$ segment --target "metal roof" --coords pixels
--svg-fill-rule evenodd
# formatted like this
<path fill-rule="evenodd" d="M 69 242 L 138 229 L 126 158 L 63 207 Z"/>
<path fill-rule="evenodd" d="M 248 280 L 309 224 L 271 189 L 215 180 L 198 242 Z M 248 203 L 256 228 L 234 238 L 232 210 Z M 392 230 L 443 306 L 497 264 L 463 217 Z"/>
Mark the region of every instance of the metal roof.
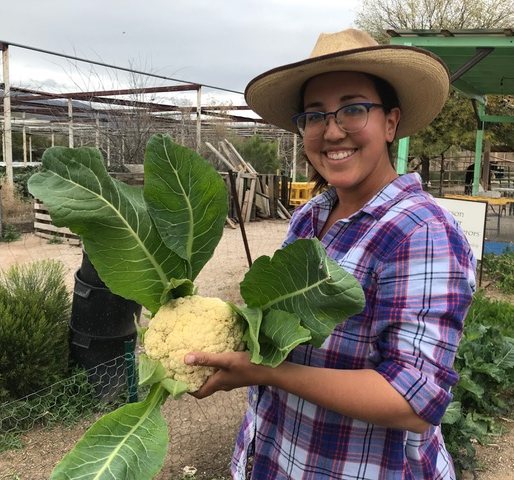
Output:
<path fill-rule="evenodd" d="M 390 37 L 390 44 L 410 45 L 426 49 L 439 56 L 446 64 L 451 74 L 452 87 L 467 97 L 485 105 L 485 95 L 514 95 L 514 31 L 512 27 L 503 29 L 483 30 L 390 30 L 386 31 Z"/>

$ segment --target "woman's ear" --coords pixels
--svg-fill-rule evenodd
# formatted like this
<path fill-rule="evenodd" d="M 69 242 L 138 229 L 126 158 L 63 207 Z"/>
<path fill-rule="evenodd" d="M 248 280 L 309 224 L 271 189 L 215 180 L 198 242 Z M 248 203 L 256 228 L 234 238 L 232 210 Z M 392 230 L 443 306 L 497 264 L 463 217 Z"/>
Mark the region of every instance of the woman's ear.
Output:
<path fill-rule="evenodd" d="M 401 114 L 399 107 L 395 107 L 388 112 L 386 120 L 386 131 L 387 143 L 391 143 L 394 141 L 398 124 L 400 120 Z"/>

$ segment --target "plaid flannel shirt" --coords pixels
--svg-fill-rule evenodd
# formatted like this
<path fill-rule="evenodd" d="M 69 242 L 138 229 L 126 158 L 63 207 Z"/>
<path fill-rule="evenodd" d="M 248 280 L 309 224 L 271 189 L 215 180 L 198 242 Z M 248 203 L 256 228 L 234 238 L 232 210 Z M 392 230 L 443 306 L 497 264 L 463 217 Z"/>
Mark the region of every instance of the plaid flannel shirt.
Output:
<path fill-rule="evenodd" d="M 419 175 L 406 174 L 391 182 L 360 210 L 349 218 L 337 221 L 321 240 L 328 254 L 358 279 L 366 294 L 366 308 L 337 327 L 321 348 L 298 346 L 289 357 L 289 361 L 319 367 L 345 369 L 375 369 L 407 400 L 412 408 L 432 426 L 422 434 L 365 423 L 320 407 L 280 389 L 262 386 L 249 388 L 249 407 L 239 434 L 232 462 L 233 478 L 246 479 L 248 458 L 252 456 L 252 479 L 367 479 L 371 480 L 454 479 L 453 463 L 445 447 L 439 424 L 452 397 L 449 389 L 458 382 L 458 374 L 451 369 L 475 286 L 476 262 L 468 243 L 453 217 L 422 190 Z M 313 238 L 321 230 L 337 198 L 335 191 L 330 189 L 295 211 L 284 245 L 300 238 Z"/>

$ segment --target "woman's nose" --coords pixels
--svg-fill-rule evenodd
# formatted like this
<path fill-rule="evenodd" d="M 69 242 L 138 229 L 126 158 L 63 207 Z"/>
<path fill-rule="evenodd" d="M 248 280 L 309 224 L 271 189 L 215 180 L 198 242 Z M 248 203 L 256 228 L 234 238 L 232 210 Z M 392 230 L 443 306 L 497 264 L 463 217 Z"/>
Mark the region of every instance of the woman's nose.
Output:
<path fill-rule="evenodd" d="M 332 115 L 326 118 L 326 123 L 324 133 L 324 137 L 327 139 L 336 139 L 343 138 L 347 136 L 347 132 L 342 129 L 338 123 L 336 117 Z"/>

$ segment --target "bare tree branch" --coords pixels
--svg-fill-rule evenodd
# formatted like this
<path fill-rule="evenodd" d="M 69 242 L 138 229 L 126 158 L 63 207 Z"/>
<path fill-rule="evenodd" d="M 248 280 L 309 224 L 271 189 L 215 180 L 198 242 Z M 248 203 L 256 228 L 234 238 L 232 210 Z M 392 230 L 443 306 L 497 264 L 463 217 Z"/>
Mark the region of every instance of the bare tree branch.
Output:
<path fill-rule="evenodd" d="M 357 14 L 355 22 L 356 26 L 368 32 L 378 40 L 383 42 L 386 38 L 384 32 L 388 29 L 487 29 L 502 28 L 514 24 L 514 11 L 512 0 L 410 0 L 406 1 L 394 0 L 363 0 L 361 9 Z"/>

